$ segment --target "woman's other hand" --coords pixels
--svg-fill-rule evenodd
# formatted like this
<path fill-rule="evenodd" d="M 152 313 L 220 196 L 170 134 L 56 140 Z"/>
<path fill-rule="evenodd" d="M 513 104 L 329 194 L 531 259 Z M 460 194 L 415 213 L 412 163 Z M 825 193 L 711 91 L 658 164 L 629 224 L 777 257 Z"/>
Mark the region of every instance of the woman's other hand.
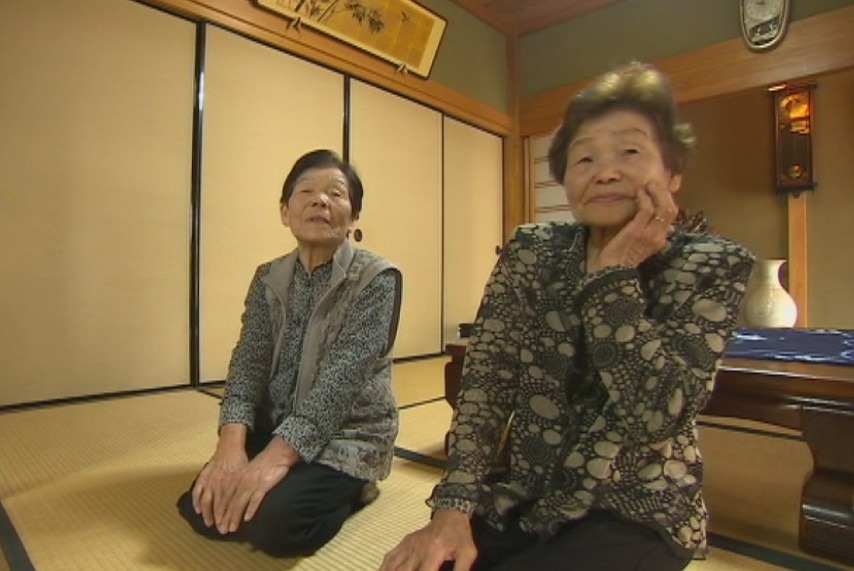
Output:
<path fill-rule="evenodd" d="M 469 516 L 456 510 L 437 510 L 428 526 L 407 535 L 394 549 L 387 553 L 383 560 L 380 571 L 438 571 L 445 561 L 455 561 L 453 571 L 469 571 L 477 556 L 477 550 L 473 540 Z"/>
<path fill-rule="evenodd" d="M 633 218 L 599 251 L 592 251 L 588 257 L 587 273 L 593 273 L 606 267 L 619 265 L 637 267 L 644 261 L 664 248 L 672 224 L 678 213 L 678 208 L 673 199 L 673 195 L 664 182 L 650 182 L 639 191 L 636 198 L 637 210 Z"/>
<path fill-rule="evenodd" d="M 192 501 L 195 512 L 201 515 L 206 526 L 210 527 L 220 519 L 216 516 L 217 511 L 223 512 L 235 487 L 237 478 L 249 462 L 244 447 L 247 426 L 239 424 L 230 424 L 222 427 L 216 451 L 210 460 L 201 471 L 192 490 Z"/>
<path fill-rule="evenodd" d="M 233 485 L 227 493 L 227 503 L 217 505 L 214 511 L 217 528 L 223 534 L 236 532 L 242 522 L 250 521 L 257 512 L 264 497 L 273 487 L 284 479 L 292 466 L 300 460 L 299 454 L 282 437 L 274 436 L 264 450 L 252 459 L 232 480 Z"/>

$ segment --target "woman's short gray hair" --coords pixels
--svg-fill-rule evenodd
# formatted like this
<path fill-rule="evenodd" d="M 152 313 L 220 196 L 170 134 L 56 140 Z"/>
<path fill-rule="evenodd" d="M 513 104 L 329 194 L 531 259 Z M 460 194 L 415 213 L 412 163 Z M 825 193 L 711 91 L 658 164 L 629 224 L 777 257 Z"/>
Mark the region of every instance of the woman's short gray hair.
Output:
<path fill-rule="evenodd" d="M 635 111 L 647 117 L 654 126 L 657 142 L 661 150 L 665 165 L 673 175 L 683 172 L 688 155 L 696 143 L 690 124 L 678 122 L 678 114 L 672 88 L 666 76 L 652 66 L 639 62 L 629 62 L 602 75 L 572 98 L 565 112 L 562 124 L 557 130 L 551 143 L 548 155 L 550 173 L 559 183 L 564 180 L 567 164 L 568 147 L 582 124 L 586 121 L 616 109 L 627 109 Z"/>

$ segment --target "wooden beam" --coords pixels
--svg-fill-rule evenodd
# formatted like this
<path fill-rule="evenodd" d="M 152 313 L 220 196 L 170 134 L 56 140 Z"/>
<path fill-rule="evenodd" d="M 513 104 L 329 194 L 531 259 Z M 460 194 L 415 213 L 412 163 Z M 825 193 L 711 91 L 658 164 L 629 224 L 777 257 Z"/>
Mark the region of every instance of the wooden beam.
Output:
<path fill-rule="evenodd" d="M 771 52 L 758 53 L 748 50 L 741 39 L 730 40 L 653 62 L 658 68 L 669 76 L 680 103 L 691 102 L 768 86 L 790 80 L 832 72 L 854 66 L 854 5 L 791 23 L 784 42 Z M 521 134 L 525 136 L 551 132 L 558 124 L 570 98 L 591 80 L 588 79 L 523 98 L 520 103 L 519 117 Z"/>
<path fill-rule="evenodd" d="M 509 239 L 517 226 L 528 221 L 526 202 L 527 193 L 524 182 L 524 150 L 518 124 L 520 64 L 518 37 L 512 36 L 507 38 L 508 94 L 510 101 L 512 122 L 510 131 L 504 140 L 504 217 L 503 230 L 505 242 Z"/>
<path fill-rule="evenodd" d="M 515 17 L 517 34 L 520 36 L 540 30 L 570 19 L 575 18 L 624 0 L 577 0 L 570 2 L 563 0 L 542 0 L 536 4 L 529 1 L 515 4 L 520 7 Z"/>
<path fill-rule="evenodd" d="M 410 74 L 399 73 L 392 64 L 352 47 L 308 27 L 297 29 L 288 26 L 289 21 L 246 0 L 143 0 L 148 3 L 197 21 L 210 22 L 325 66 L 353 76 L 440 110 L 452 116 L 499 135 L 505 135 L 510 132 L 512 121 L 510 116 L 439 83 Z"/>
<path fill-rule="evenodd" d="M 484 22 L 502 33 L 509 38 L 517 35 L 516 31 L 512 22 L 498 16 L 496 12 L 487 8 L 478 0 L 452 0 L 457 4 L 465 9 Z"/>
<path fill-rule="evenodd" d="M 809 258 L 808 245 L 808 216 L 810 192 L 803 192 L 798 196 L 788 195 L 788 290 L 798 307 L 798 314 L 795 327 L 807 329 L 809 321 L 808 286 L 808 262 Z"/>

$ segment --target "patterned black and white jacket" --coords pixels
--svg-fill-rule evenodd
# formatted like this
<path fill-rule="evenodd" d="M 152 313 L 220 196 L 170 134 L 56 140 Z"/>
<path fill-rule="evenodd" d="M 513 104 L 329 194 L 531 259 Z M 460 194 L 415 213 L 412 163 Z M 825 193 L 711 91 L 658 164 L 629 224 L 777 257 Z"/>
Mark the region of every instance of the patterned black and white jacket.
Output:
<path fill-rule="evenodd" d="M 664 249 L 637 268 L 616 267 L 585 275 L 587 228 L 577 224 L 549 223 L 521 226 L 504 249 L 486 287 L 467 350 L 460 392 L 450 431 L 448 466 L 427 504 L 434 509 L 450 508 L 481 515 L 501 530 L 513 518 L 525 530 L 549 538 L 564 524 L 599 509 L 653 527 L 679 551 L 685 553 L 705 550 L 707 513 L 702 496 L 702 461 L 697 445 L 695 418 L 708 399 L 725 346 L 731 337 L 754 257 L 741 246 L 719 237 L 674 231 Z M 505 454 L 499 455 L 500 436 L 510 422 Z M 500 455 L 505 465 L 495 466 Z"/>
<path fill-rule="evenodd" d="M 338 249 L 331 262 L 308 275 L 298 261 L 297 251 L 258 267 L 247 294 L 239 339 L 231 355 L 219 425 L 242 422 L 252 430 L 263 429 L 283 437 L 305 461 L 322 463 L 357 478 L 372 481 L 389 476 L 398 426 L 397 406 L 391 390 L 392 351 L 397 331 L 402 289 L 401 273 L 387 261 L 369 251 L 353 248 L 347 240 Z"/>

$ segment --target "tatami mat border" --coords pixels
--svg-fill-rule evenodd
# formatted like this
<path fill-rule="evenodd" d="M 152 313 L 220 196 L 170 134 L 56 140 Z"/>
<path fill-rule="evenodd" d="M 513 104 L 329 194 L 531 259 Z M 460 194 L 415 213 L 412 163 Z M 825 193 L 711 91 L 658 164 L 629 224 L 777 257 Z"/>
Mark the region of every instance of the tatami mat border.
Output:
<path fill-rule="evenodd" d="M 445 461 L 429 456 L 416 452 L 398 447 L 395 447 L 394 452 L 394 456 L 432 467 L 441 469 L 445 469 Z"/>
<path fill-rule="evenodd" d="M 182 385 L 175 385 L 132 390 L 84 395 L 39 401 L 28 402 L 4 405 L 0 405 L 0 414 L 53 407 L 78 404 L 82 403 L 149 395 L 172 392 L 194 390 L 194 386 Z"/>
<path fill-rule="evenodd" d="M 416 407 L 423 405 L 430 404 L 437 402 L 444 401 L 446 397 L 440 396 L 404 405 L 398 407 L 398 410 L 404 410 Z"/>
<path fill-rule="evenodd" d="M 0 549 L 8 564 L 10 571 L 35 571 L 31 561 L 19 536 L 3 506 L 2 501 L 0 501 Z"/>

